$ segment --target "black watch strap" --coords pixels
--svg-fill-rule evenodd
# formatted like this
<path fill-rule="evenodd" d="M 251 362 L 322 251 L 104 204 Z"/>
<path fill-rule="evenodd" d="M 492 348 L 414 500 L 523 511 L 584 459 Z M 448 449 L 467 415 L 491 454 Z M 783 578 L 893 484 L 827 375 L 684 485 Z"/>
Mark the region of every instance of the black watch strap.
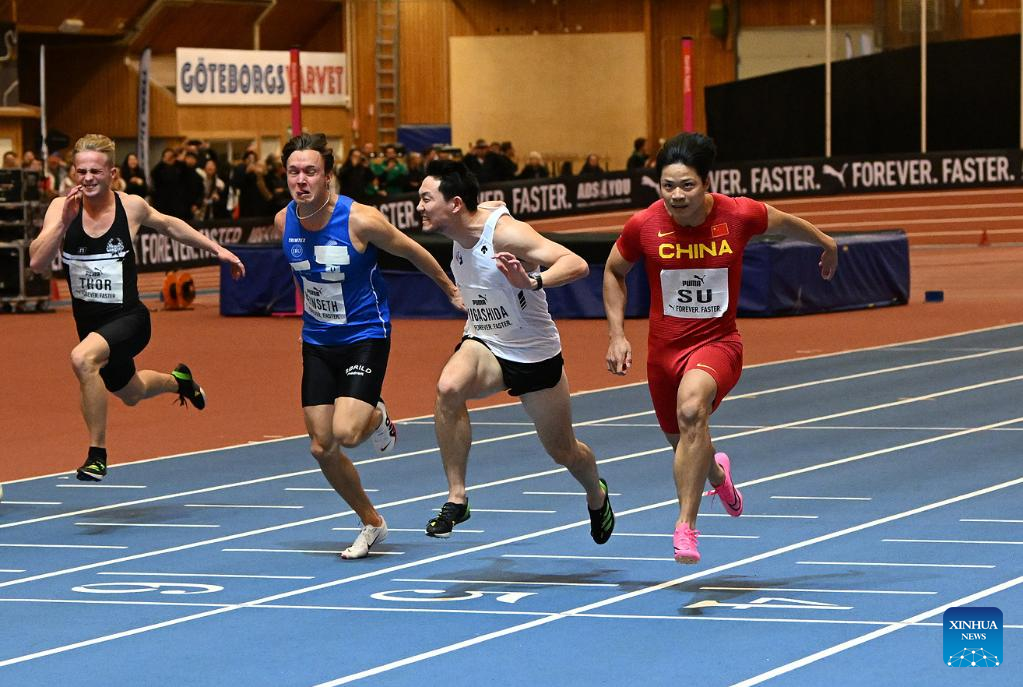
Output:
<path fill-rule="evenodd" d="M 537 291 L 543 288 L 543 282 L 541 274 L 535 274 L 536 286 L 531 290 Z"/>

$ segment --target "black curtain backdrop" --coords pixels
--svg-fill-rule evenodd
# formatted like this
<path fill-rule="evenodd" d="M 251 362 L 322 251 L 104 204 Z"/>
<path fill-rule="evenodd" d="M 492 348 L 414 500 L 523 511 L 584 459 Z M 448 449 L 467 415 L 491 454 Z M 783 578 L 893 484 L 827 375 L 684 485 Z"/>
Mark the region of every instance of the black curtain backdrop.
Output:
<path fill-rule="evenodd" d="M 982 39 L 934 43 L 928 45 L 928 151 L 1008 149 L 1019 148 L 1020 35 Z M 824 66 L 819 65 L 713 86 L 705 90 L 708 132 L 717 142 L 720 161 L 772 160 L 824 156 Z M 832 63 L 832 155 L 896 154 L 920 151 L 919 48 L 907 48 Z"/>

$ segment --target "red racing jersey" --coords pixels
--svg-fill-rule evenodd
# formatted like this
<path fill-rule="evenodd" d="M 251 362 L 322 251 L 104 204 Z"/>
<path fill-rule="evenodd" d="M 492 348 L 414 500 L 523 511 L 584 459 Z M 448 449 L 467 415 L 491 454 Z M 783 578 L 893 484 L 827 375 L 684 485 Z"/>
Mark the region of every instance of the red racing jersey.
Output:
<path fill-rule="evenodd" d="M 657 342 L 671 342 L 674 347 L 689 348 L 736 333 L 736 313 L 740 294 L 743 252 L 750 238 L 765 231 L 767 227 L 767 209 L 764 203 L 745 197 L 730 197 L 712 192 L 713 206 L 704 222 L 696 227 L 682 227 L 673 220 L 661 199 L 629 218 L 616 244 L 621 256 L 632 264 L 643 260 L 650 288 L 649 334 L 651 347 Z"/>

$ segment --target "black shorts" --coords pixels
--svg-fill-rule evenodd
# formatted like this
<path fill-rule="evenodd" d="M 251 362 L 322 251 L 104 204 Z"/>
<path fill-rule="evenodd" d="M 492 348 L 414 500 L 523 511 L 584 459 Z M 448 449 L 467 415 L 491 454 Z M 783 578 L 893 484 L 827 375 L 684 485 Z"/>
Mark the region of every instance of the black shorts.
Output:
<path fill-rule="evenodd" d="M 110 349 L 110 356 L 108 362 L 99 372 L 105 386 L 111 392 L 119 391 L 128 384 L 135 374 L 136 368 L 133 360 L 149 343 L 151 336 L 151 320 L 148 308 L 141 302 L 135 306 L 97 325 L 95 322 L 76 322 L 79 339 L 84 340 L 88 334 L 95 332 L 104 338 Z"/>
<path fill-rule="evenodd" d="M 302 406 L 333 405 L 336 399 L 342 397 L 356 398 L 374 406 L 379 402 L 389 356 L 390 339 L 374 338 L 340 346 L 322 346 L 302 342 L 303 367 L 302 388 Z"/>
<path fill-rule="evenodd" d="M 529 363 L 512 361 L 495 356 L 501 368 L 504 383 L 508 390 L 509 395 L 516 396 L 555 387 L 561 380 L 564 364 L 561 352 L 555 356 L 539 362 Z M 479 342 L 490 350 L 485 341 L 473 336 L 463 336 L 462 341 L 469 339 Z M 456 348 L 460 348 L 461 342 Z"/>

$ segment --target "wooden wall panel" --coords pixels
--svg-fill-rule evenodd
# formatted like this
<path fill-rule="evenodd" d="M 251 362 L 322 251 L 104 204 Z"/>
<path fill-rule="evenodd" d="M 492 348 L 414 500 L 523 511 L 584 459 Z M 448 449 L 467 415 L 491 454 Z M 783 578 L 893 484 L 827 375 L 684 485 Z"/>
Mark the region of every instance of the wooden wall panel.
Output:
<path fill-rule="evenodd" d="M 1020 9 L 1018 5 L 1014 8 L 992 8 L 986 7 L 982 9 L 971 8 L 964 12 L 964 38 L 980 38 L 1014 34 L 1020 34 Z"/>
<path fill-rule="evenodd" d="M 286 106 L 274 107 L 232 107 L 228 106 L 188 107 L 177 107 L 178 132 L 183 137 L 230 139 L 275 137 L 283 142 L 289 138 L 290 108 Z M 311 132 L 325 132 L 328 136 L 347 138 L 350 132 L 350 118 L 345 109 L 328 107 L 304 107 L 302 127 Z"/>
<path fill-rule="evenodd" d="M 825 0 L 773 0 L 769 2 L 742 2 L 739 10 L 741 23 L 745 27 L 797 26 L 809 24 L 825 25 Z M 873 24 L 875 0 L 832 0 L 832 24 Z"/>
<path fill-rule="evenodd" d="M 652 4 L 651 30 L 649 38 L 652 51 L 653 92 L 648 100 L 653 112 L 654 130 L 649 133 L 652 139 L 667 138 L 681 131 L 683 122 L 680 42 L 687 35 L 694 39 L 694 128 L 703 132 L 706 128 L 703 93 L 704 87 L 733 80 L 735 75 L 734 38 L 735 15 L 729 18 L 729 34 L 722 40 L 709 33 L 709 20 L 707 4 L 701 4 L 696 7 L 666 0 L 655 0 Z"/>
<path fill-rule="evenodd" d="M 451 118 L 449 100 L 450 87 L 448 64 L 447 16 L 448 3 L 443 0 L 406 0 L 400 3 L 400 46 L 399 65 L 400 113 L 401 125 L 450 123 Z"/>
<path fill-rule="evenodd" d="M 47 48 L 46 79 L 48 86 L 48 127 L 65 131 L 73 140 L 85 133 L 95 132 L 114 137 L 134 136 L 136 131 L 137 93 L 137 77 L 131 78 L 133 72 L 125 63 L 126 49 L 89 50 L 89 69 L 80 69 L 81 49 L 72 47 Z"/>
<path fill-rule="evenodd" d="M 376 25 L 375 8 L 375 0 L 348 0 L 351 15 L 353 44 L 347 53 L 353 76 L 352 109 L 351 114 L 358 126 L 357 130 L 352 132 L 352 139 L 358 144 L 367 141 L 376 142 L 376 120 L 373 113 L 375 108 L 375 59 L 374 52 Z"/>
<path fill-rule="evenodd" d="M 505 0 L 449 0 L 453 9 L 450 36 L 473 36 L 519 34 L 634 32 L 643 30 L 643 3 L 635 0 L 544 0 L 509 2 Z"/>

